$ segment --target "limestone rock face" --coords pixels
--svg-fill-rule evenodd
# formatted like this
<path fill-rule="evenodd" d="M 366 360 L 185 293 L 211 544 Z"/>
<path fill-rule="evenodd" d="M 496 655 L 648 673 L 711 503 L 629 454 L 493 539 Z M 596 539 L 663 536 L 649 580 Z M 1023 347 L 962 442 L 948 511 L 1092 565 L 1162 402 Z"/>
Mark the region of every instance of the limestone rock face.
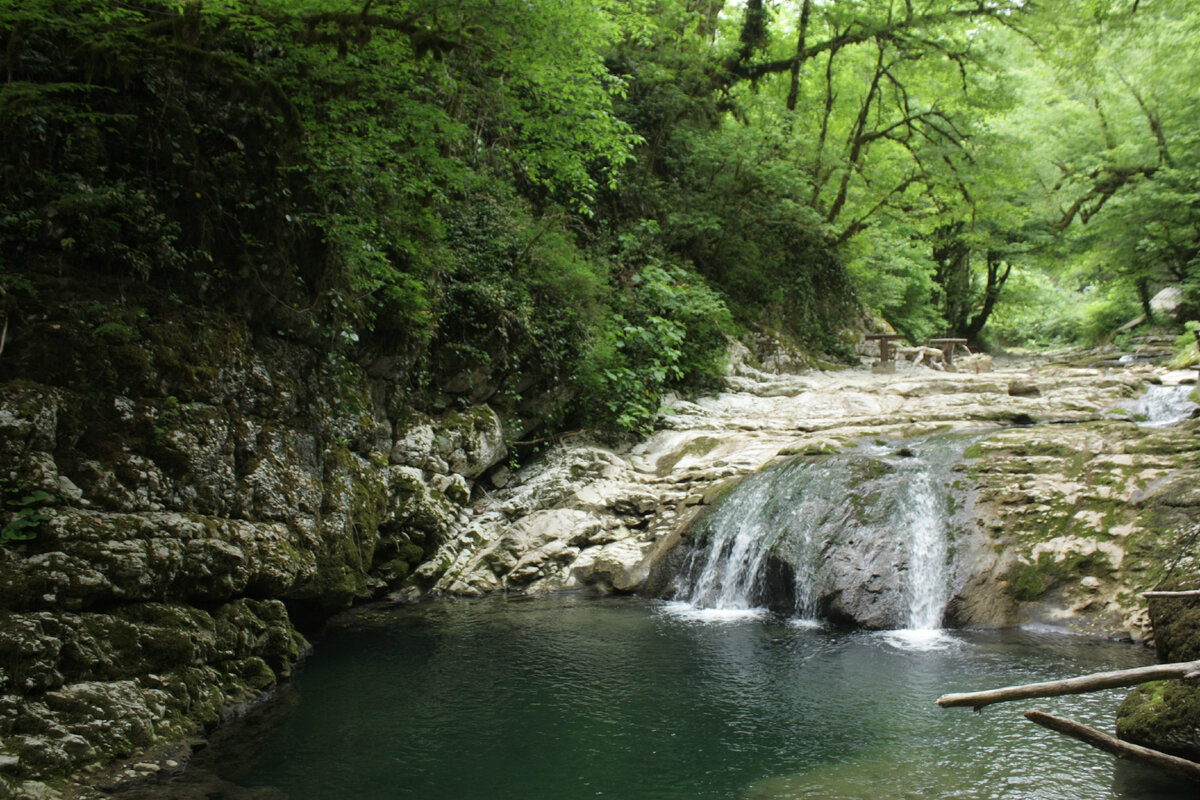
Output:
<path fill-rule="evenodd" d="M 162 739 L 177 739 L 189 733 L 195 719 L 218 718 L 232 697 L 251 698 L 287 674 L 308 643 L 294 631 L 282 602 L 242 599 L 205 611 L 181 604 L 131 603 L 105 613 L 11 612 L 0 618 L 0 730 L 8 758 L 1 762 L 3 778 L 20 780 L 66 774 L 93 761 L 130 756 Z"/>
<path fill-rule="evenodd" d="M 450 413 L 411 425 L 396 442 L 390 453 L 391 463 L 402 464 L 441 474 L 456 474 L 468 479 L 474 479 L 499 462 L 507 454 L 501 420 L 489 406 L 475 406 L 466 413 Z"/>
<path fill-rule="evenodd" d="M 268 692 L 307 648 L 288 611 L 318 617 L 406 582 L 415 568 L 465 525 L 474 480 L 505 456 L 504 432 L 496 412 L 484 405 L 435 416 L 418 415 L 398 400 L 394 388 L 373 381 L 351 365 L 332 363 L 311 348 L 227 323 L 196 331 L 165 321 L 143 340 L 125 348 L 138 367 L 124 375 L 105 359 L 35 359 L 35 378 L 0 383 L 0 524 L 6 544 L 0 548 L 0 788 L 59 776 L 188 734 Z"/>
<path fill-rule="evenodd" d="M 1175 428 L 1144 427 L 1119 417 L 1070 425 L 1010 428 L 989 436 L 968 452 L 967 471 L 975 488 L 972 498 L 973 533 L 982 539 L 972 550 L 963 589 L 955 603 L 956 621 L 966 625 L 990 625 L 1038 622 L 1090 633 L 1127 635 L 1139 641 L 1149 636 L 1149 618 L 1138 596 L 1161 577 L 1165 564 L 1174 559 L 1178 536 L 1200 512 L 1193 489 L 1199 468 L 1195 421 Z"/>
<path fill-rule="evenodd" d="M 726 391 L 712 397 L 670 400 L 652 437 L 629 447 L 608 448 L 580 437 L 568 440 L 476 502 L 476 515 L 417 572 L 437 592 L 472 594 L 497 590 L 544 591 L 567 588 L 668 593 L 681 558 L 671 553 L 686 526 L 740 478 L 792 455 L 830 453 L 863 441 L 900 441 L 938 431 L 972 432 L 981 440 L 947 479 L 958 487 L 947 623 L 1005 627 L 1035 620 L 1079 631 L 1143 638 L 1149 624 L 1135 597 L 1166 552 L 1173 528 L 1195 511 L 1190 490 L 1197 470 L 1192 427 L 1157 429 L 1138 426 L 1118 407 L 1131 401 L 1154 376 L 1136 371 L 1108 374 L 1097 369 L 993 364 L 993 372 L 941 372 L 912 368 L 883 377 L 860 371 L 782 375 L 761 370 L 748 350 L 735 353 Z M 906 619 L 899 589 L 905 560 L 894 543 L 877 537 L 869 541 L 846 540 L 825 553 L 829 567 L 818 591 L 825 613 L 838 620 L 869 627 L 895 627 Z M 1010 393 L 1014 384 L 1038 389 Z"/>

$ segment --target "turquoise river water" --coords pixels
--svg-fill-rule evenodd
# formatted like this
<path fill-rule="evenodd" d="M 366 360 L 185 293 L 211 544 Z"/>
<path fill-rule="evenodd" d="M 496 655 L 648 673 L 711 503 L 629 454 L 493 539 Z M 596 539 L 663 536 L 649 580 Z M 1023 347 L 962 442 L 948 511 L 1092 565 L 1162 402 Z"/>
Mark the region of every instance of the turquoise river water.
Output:
<path fill-rule="evenodd" d="M 1032 706 L 1110 730 L 1121 691 L 993 706 L 981 713 L 935 706 L 938 695 L 1148 664 L 1152 654 L 1136 646 L 1050 632 L 943 632 L 916 634 L 833 631 L 762 613 L 708 613 L 660 601 L 559 596 L 532 600 L 496 599 L 424 603 L 363 615 L 329 633 L 284 695 L 261 717 L 216 739 L 207 757 L 226 780 L 293 800 L 421 798 L 425 800 L 700 800 L 959 798 L 974 800 L 1195 800 L 1195 786 L 1169 780 L 1026 722 L 1020 712 Z"/>

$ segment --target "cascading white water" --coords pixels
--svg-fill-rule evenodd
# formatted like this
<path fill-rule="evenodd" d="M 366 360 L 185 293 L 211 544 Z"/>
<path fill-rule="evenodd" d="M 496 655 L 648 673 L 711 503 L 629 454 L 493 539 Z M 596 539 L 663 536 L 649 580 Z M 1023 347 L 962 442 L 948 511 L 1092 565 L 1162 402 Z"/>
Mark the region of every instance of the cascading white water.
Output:
<path fill-rule="evenodd" d="M 914 445 L 921 455 L 871 445 L 839 455 L 793 461 L 747 478 L 709 512 L 696 530 L 705 543 L 695 551 L 681 574 L 675 596 L 695 608 L 729 611 L 786 606 L 803 620 L 816 617 L 823 584 L 829 583 L 828 562 L 837 548 L 875 551 L 892 566 L 884 578 L 897 585 L 904 598 L 891 623 L 897 627 L 924 630 L 938 630 L 949 594 L 948 500 L 950 467 L 969 442 L 965 437 L 944 437 Z M 790 597 L 781 597 L 782 563 L 791 574 Z"/>
<path fill-rule="evenodd" d="M 762 499 L 757 492 L 746 491 L 722 505 L 722 516 L 729 520 L 741 520 L 737 522 L 713 525 L 703 566 L 682 592 L 693 606 L 725 610 L 747 610 L 757 606 L 756 591 L 771 547 L 778 537 L 752 512 Z"/>
<path fill-rule="evenodd" d="M 902 534 L 908 565 L 905 593 L 908 607 L 908 628 L 915 630 L 934 630 L 940 628 L 947 597 L 947 545 L 946 496 L 945 487 L 936 481 L 927 463 L 919 462 L 908 481 L 903 484 L 903 499 L 897 505 L 898 516 L 896 529 Z"/>
<path fill-rule="evenodd" d="M 1138 401 L 1134 411 L 1135 415 L 1142 420 L 1141 424 L 1148 427 L 1169 427 L 1188 419 L 1197 408 L 1197 404 L 1188 398 L 1195 387 L 1188 385 L 1167 386 L 1163 385 L 1149 386 L 1146 392 Z"/>
<path fill-rule="evenodd" d="M 705 548 L 697 551 L 685 571 L 677 594 L 694 607 L 721 610 L 745 610 L 762 607 L 767 601 L 766 586 L 768 560 L 773 553 L 784 559 L 797 573 L 794 605 L 801 616 L 811 616 L 815 611 L 815 599 L 811 595 L 811 576 L 806 568 L 815 560 L 814 545 L 820 524 L 835 510 L 823 491 L 796 492 L 795 486 L 819 487 L 828 485 L 831 470 L 814 463 L 794 462 L 748 477 L 707 516 L 699 529 L 707 536 Z"/>

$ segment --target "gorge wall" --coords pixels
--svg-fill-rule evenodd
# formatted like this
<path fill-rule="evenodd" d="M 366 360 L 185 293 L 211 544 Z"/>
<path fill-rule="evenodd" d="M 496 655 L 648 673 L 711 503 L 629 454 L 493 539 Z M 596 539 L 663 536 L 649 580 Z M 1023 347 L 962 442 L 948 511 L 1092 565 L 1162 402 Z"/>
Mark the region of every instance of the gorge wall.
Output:
<path fill-rule="evenodd" d="M 399 399 L 394 381 L 371 377 L 358 365 L 323 358 L 319 349 L 214 314 L 144 317 L 106 336 L 65 306 L 11 338 L 3 359 L 8 379 L 0 387 L 0 479 L 3 483 L 5 545 L 0 553 L 0 795 L 36 792 L 36 784 L 193 734 L 252 702 L 288 672 L 309 645 L 297 628 L 397 584 L 468 519 L 471 485 L 506 454 L 501 423 L 492 409 L 464 402 L 434 416 L 418 414 Z"/>

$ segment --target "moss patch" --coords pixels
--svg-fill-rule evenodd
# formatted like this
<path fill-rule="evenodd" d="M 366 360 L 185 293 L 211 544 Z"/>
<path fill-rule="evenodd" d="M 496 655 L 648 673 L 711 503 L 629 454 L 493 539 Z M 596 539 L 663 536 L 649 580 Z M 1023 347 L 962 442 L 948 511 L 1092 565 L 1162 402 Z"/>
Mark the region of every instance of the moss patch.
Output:
<path fill-rule="evenodd" d="M 680 449 L 659 458 L 656 465 L 656 473 L 661 477 L 669 474 L 680 461 L 687 457 L 702 457 L 711 452 L 719 445 L 721 440 L 715 437 L 707 436 L 699 436 L 689 441 Z"/>
<path fill-rule="evenodd" d="M 1122 739 L 1158 750 L 1193 760 L 1200 760 L 1200 684 L 1175 680 L 1152 682 L 1138 687 L 1127 697 L 1118 710 L 1117 723 L 1117 734 Z"/>
<path fill-rule="evenodd" d="M 1014 600 L 1030 602 L 1038 600 L 1049 591 L 1064 582 L 1090 576 L 1099 577 L 1112 573 L 1113 567 L 1106 554 L 1098 550 L 1087 555 L 1070 552 L 1059 561 L 1052 553 L 1041 553 L 1035 563 L 1018 565 L 1007 574 L 1007 591 Z"/>

